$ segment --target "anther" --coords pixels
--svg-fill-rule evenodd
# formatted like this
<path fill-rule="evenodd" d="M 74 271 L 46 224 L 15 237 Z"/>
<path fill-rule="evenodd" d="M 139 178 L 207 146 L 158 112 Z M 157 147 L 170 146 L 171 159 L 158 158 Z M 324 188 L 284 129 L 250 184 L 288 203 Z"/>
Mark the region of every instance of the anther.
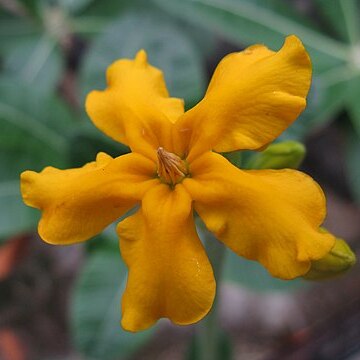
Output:
<path fill-rule="evenodd" d="M 158 168 L 157 172 L 159 177 L 165 182 L 171 185 L 175 185 L 175 184 L 180 182 L 183 178 L 187 176 L 188 172 L 188 169 L 185 162 L 177 155 L 167 151 L 163 148 L 159 147 L 157 151 L 158 161 Z"/>

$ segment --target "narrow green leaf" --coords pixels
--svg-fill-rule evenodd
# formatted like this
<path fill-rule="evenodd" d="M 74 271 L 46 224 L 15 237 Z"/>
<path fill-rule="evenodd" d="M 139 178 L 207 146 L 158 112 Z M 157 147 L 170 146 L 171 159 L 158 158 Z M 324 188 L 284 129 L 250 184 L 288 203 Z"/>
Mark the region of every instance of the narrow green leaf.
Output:
<path fill-rule="evenodd" d="M 80 12 L 84 10 L 89 6 L 90 6 L 93 1 L 94 3 L 94 0 L 57 0 L 59 5 L 63 8 L 70 13 L 74 14 Z"/>
<path fill-rule="evenodd" d="M 83 16 L 90 16 L 105 17 L 109 19 L 112 19 L 119 16 L 122 12 L 130 8 L 137 8 L 140 6 L 144 7 L 147 6 L 148 0 L 123 0 L 119 1 L 109 0 L 103 0 L 99 1 L 92 1 L 86 9 L 83 9 Z"/>
<path fill-rule="evenodd" d="M 14 47 L 18 46 L 23 43 L 30 41 L 32 41 L 34 37 L 40 36 L 41 31 L 40 27 L 28 20 L 16 18 L 1 16 L 0 19 L 0 54 L 5 55 Z"/>
<path fill-rule="evenodd" d="M 79 34 L 96 34 L 102 32 L 106 26 L 108 26 L 111 21 L 109 18 L 98 16 L 94 15 L 96 16 L 81 16 L 74 19 L 71 24 L 71 27 L 74 33 Z"/>
<path fill-rule="evenodd" d="M 340 39 L 345 42 L 349 41 L 347 30 L 340 0 L 314 0 L 313 4 L 314 4 L 315 8 L 326 23 L 326 26 L 329 32 L 334 36 Z"/>
<path fill-rule="evenodd" d="M 360 8 L 358 0 L 339 0 L 343 14 L 344 14 L 345 24 L 348 36 L 350 43 L 354 45 L 359 45 L 360 37 L 360 24 L 359 20 L 360 16 Z"/>
<path fill-rule="evenodd" d="M 346 99 L 346 103 L 347 107 L 350 117 L 350 119 L 359 138 L 360 140 L 360 101 L 359 103 L 360 95 L 360 73 L 359 76 L 353 78 L 349 84 L 349 88 L 348 95 Z"/>
<path fill-rule="evenodd" d="M 331 113 L 334 118 L 337 111 L 345 106 L 355 95 L 356 91 L 352 86 L 359 77 L 359 72 L 350 66 L 346 65 L 344 66 L 336 67 L 320 74 L 314 81 L 314 86 L 317 93 L 317 113 L 312 122 L 313 124 L 317 123 L 321 123 L 325 116 Z"/>
<path fill-rule="evenodd" d="M 314 126 L 323 125 L 328 119 L 333 120 L 335 117 L 337 112 L 344 106 L 346 98 L 348 94 L 348 84 L 353 76 L 353 72 L 346 66 L 342 67 L 337 67 L 321 73 L 314 79 L 313 83 L 314 97 L 312 106 L 308 108 L 314 112 L 307 114 L 311 118 L 309 124 L 310 128 Z"/>
<path fill-rule="evenodd" d="M 43 95 L 54 93 L 59 80 L 62 68 L 62 59 L 54 40 L 46 36 L 32 39 L 26 42 L 19 43 L 18 45 L 13 47 L 6 55 L 4 59 L 4 71 L 7 76 L 11 76 L 23 82 L 27 86 L 32 86 L 32 90 L 38 92 Z"/>
<path fill-rule="evenodd" d="M 97 251 L 90 254 L 81 273 L 78 281 L 75 287 L 71 307 L 71 320 L 75 344 L 77 348 L 82 352 L 87 359 L 99 359 L 103 360 L 127 357 L 147 342 L 155 330 L 153 329 L 134 334 L 124 331 L 120 325 L 120 300 L 125 287 L 126 275 L 126 270 L 119 254 L 109 251 Z"/>
<path fill-rule="evenodd" d="M 360 32 L 359 23 L 360 12 L 359 7 L 358 0 L 315 0 L 314 3 L 328 23 L 330 31 L 334 29 L 339 38 L 347 42 L 355 44 L 359 41 Z"/>
<path fill-rule="evenodd" d="M 287 140 L 289 139 L 302 141 L 308 134 L 325 125 L 330 121 L 334 120 L 339 111 L 341 111 L 348 100 L 349 92 L 349 82 L 352 81 L 354 74 L 353 70 L 347 66 L 339 66 L 323 72 L 314 77 L 310 91 L 307 100 L 307 106 L 305 110 L 290 128 L 281 136 L 281 140 Z"/>
<path fill-rule="evenodd" d="M 19 173 L 27 168 L 39 170 L 48 165 L 59 166 L 63 166 L 66 160 L 68 142 L 66 138 L 67 132 L 67 128 L 72 119 L 71 115 L 61 102 L 54 98 L 50 97 L 44 97 L 30 88 L 8 81 L 0 80 L 0 124 L 1 128 L 0 139 L 0 160 L 4 170 L 0 175 L 0 179 L 13 179 L 18 177 Z"/>
<path fill-rule="evenodd" d="M 18 0 L 18 3 L 22 5 L 26 10 L 27 14 L 31 15 L 31 16 L 36 18 L 40 18 L 40 1 L 38 0 Z"/>
<path fill-rule="evenodd" d="M 111 63 L 120 58 L 133 58 L 138 50 L 145 49 L 148 54 L 149 62 L 164 71 L 165 77 L 171 96 L 184 98 L 189 105 L 195 104 L 202 95 L 204 90 L 204 75 L 202 69 L 200 56 L 190 39 L 171 20 L 158 15 L 154 12 L 139 12 L 128 12 L 115 22 L 101 35 L 95 40 L 85 60 L 81 75 L 81 91 L 84 96 L 91 90 L 105 88 L 105 70 Z"/>
<path fill-rule="evenodd" d="M 0 79 L 0 165 L 1 169 L 0 176 L 0 237 L 6 237 L 35 227 L 39 212 L 24 205 L 21 199 L 19 184 L 19 177 L 21 172 L 29 169 L 39 171 L 47 165 L 62 166 L 66 164 L 67 147 L 66 133 L 67 123 L 71 122 L 71 117 L 64 105 L 54 98 L 41 96 L 25 86 L 21 86 L 14 81 L 10 82 Z"/>
<path fill-rule="evenodd" d="M 310 26 L 308 21 L 299 17 L 283 2 L 273 0 L 269 1 L 231 0 L 152 0 L 175 15 L 211 29 L 234 43 L 241 44 L 264 43 L 271 47 L 280 47 L 286 35 L 295 34 L 303 41 L 310 53 L 315 68 L 332 67 L 348 59 L 350 49 L 344 44 L 335 40 L 316 30 L 316 26 Z"/>

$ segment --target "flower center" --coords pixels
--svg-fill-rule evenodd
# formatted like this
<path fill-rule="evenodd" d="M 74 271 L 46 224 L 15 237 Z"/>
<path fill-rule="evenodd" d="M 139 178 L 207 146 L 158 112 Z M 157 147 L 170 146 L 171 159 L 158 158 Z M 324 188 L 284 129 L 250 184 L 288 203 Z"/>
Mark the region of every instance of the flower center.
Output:
<path fill-rule="evenodd" d="M 170 185 L 174 185 L 182 181 L 188 174 L 188 168 L 186 162 L 176 155 L 163 149 L 162 147 L 159 147 L 157 151 L 158 161 L 158 167 L 157 171 L 159 178 Z"/>

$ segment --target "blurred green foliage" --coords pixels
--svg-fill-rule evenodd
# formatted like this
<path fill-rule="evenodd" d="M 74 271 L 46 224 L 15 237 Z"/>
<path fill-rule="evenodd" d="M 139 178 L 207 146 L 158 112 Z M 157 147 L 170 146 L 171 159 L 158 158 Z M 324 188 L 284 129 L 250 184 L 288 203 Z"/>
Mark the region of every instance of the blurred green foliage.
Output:
<path fill-rule="evenodd" d="M 78 166 L 93 159 L 98 151 L 105 151 L 114 156 L 128 152 L 127 148 L 105 137 L 90 124 L 84 111 L 84 98 L 90 90 L 105 87 L 105 68 L 119 57 L 133 57 L 141 47 L 147 50 L 151 64 L 163 69 L 171 95 L 185 98 L 187 108 L 193 106 L 203 95 L 206 87 L 208 66 L 224 44 L 234 49 L 241 49 L 252 43 L 264 43 L 275 50 L 280 47 L 286 35 L 295 34 L 300 37 L 309 51 L 313 64 L 313 84 L 308 100 L 308 107 L 301 117 L 281 138 L 300 140 L 334 119 L 340 111 L 345 110 L 350 121 L 346 135 L 348 177 L 355 199 L 360 202 L 360 21 L 360 0 L 327 0 L 303 1 L 302 11 L 298 6 L 302 1 L 260 0 L 70 0 L 12 0 L 1 3 L 0 10 L 0 242 L 18 233 L 35 229 L 39 213 L 22 205 L 19 189 L 19 174 L 26 169 L 39 170 L 48 165 L 64 168 Z M 129 355 L 148 338 L 151 332 L 138 336 L 126 335 L 118 326 L 120 315 L 119 301 L 126 272 L 118 254 L 117 245 L 105 231 L 103 243 L 111 242 L 115 246 L 91 246 L 74 292 L 71 315 L 75 345 L 88 358 L 103 359 Z M 293 283 L 273 281 L 260 266 L 229 254 L 224 277 L 232 281 L 261 289 L 291 288 Z M 231 158 L 239 164 L 240 159 L 237 154 L 230 154 Z"/>
<path fill-rule="evenodd" d="M 119 321 L 120 305 L 120 299 L 125 288 L 126 280 L 126 268 L 119 255 L 117 246 L 102 237 L 98 237 L 96 251 L 90 252 L 74 290 L 71 309 L 72 329 L 75 344 L 80 351 L 86 354 L 87 358 L 109 360 L 117 358 L 119 354 L 127 356 L 133 353 L 147 341 L 155 331 L 155 327 L 143 332 L 134 334 L 121 330 Z"/>

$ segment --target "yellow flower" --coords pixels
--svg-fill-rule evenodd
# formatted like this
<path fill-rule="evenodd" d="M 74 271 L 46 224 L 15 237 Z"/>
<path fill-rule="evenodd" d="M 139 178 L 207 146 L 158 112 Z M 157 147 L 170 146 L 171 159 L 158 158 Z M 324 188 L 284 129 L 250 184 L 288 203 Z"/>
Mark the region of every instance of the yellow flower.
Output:
<path fill-rule="evenodd" d="M 140 205 L 137 212 L 119 223 L 117 228 L 122 256 L 130 271 L 122 303 L 122 325 L 126 330 L 136 331 L 148 328 L 161 317 L 167 317 L 177 324 L 191 324 L 203 318 L 212 306 L 215 292 L 215 283 L 212 268 L 194 226 L 194 210 L 198 213 L 208 228 L 221 241 L 239 255 L 260 262 L 273 276 L 290 280 L 308 272 L 312 260 L 320 259 L 333 247 L 335 239 L 332 235 L 318 231 L 325 217 L 325 200 L 322 190 L 309 176 L 295 170 L 239 170 L 218 153 L 245 149 L 258 150 L 267 146 L 297 118 L 304 108 L 311 79 L 311 64 L 307 53 L 297 36 L 289 36 L 280 50 L 276 53 L 262 45 L 252 46 L 243 51 L 226 56 L 217 67 L 204 98 L 193 108 L 185 113 L 182 100 L 169 97 L 161 71 L 148 64 L 145 52 L 141 49 L 134 60 L 123 59 L 115 62 L 107 70 L 107 90 L 90 92 L 86 101 L 86 110 L 96 126 L 110 137 L 129 146 L 133 153 L 115 158 L 100 152 L 95 161 L 77 169 L 64 170 L 48 167 L 39 173 L 24 171 L 21 182 L 23 198 L 26 204 L 42 211 L 39 233 L 43 240 L 52 244 L 70 244 L 86 240 L 95 235 L 136 205 Z"/>

